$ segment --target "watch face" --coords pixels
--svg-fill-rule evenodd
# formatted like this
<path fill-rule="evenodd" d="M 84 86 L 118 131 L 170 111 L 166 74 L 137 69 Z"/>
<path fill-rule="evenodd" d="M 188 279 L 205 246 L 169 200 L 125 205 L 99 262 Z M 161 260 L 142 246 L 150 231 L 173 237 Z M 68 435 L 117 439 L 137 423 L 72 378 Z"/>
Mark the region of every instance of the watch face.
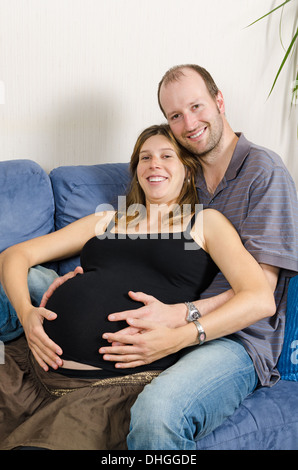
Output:
<path fill-rule="evenodd" d="M 192 320 L 197 320 L 200 316 L 198 311 L 196 310 L 195 310 L 191 312 L 190 317 L 191 315 Z"/>

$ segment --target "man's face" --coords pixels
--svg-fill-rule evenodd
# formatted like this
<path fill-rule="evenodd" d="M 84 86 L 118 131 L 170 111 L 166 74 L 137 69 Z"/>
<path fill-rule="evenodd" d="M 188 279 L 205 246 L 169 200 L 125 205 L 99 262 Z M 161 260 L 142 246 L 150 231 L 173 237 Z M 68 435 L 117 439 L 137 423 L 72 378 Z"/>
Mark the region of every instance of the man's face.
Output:
<path fill-rule="evenodd" d="M 200 156 L 206 155 L 218 145 L 221 139 L 223 131 L 223 121 L 224 105 L 221 93 L 219 92 L 216 99 L 213 99 L 206 86 L 204 81 L 198 73 L 190 69 L 184 69 L 184 75 L 177 81 L 172 82 L 165 86 L 163 84 L 160 91 L 160 101 L 173 133 L 178 141 L 195 155 Z"/>

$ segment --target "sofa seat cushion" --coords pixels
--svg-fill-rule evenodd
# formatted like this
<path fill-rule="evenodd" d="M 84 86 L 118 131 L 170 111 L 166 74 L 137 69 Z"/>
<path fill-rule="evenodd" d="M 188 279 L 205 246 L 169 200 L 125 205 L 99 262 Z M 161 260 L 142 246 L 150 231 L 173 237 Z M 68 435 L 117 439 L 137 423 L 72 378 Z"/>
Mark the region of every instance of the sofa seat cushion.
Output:
<path fill-rule="evenodd" d="M 227 418 L 224 423 L 207 436 L 197 442 L 197 449 L 204 450 L 298 450 L 298 383 L 290 381 L 281 380 L 271 388 L 266 387 L 262 387 L 246 398 L 242 404 L 231 417 Z"/>
<path fill-rule="evenodd" d="M 55 200 L 56 209 L 55 218 L 55 226 L 57 230 L 78 219 L 97 211 L 108 209 L 117 209 L 118 203 L 118 195 L 124 195 L 130 182 L 129 167 L 127 163 L 116 163 L 114 164 L 84 165 L 59 167 L 51 171 L 50 176 L 52 183 Z M 79 264 L 79 256 L 60 262 L 59 274 L 63 275 L 73 269 Z"/>
<path fill-rule="evenodd" d="M 278 364 L 278 368 L 282 379 L 295 381 L 298 382 L 298 274 L 290 280 L 288 291 L 286 319 L 284 342 L 282 352 Z"/>
<path fill-rule="evenodd" d="M 1 222 L 0 227 L 0 252 L 12 245 L 38 236 L 46 234 L 54 230 L 54 202 L 50 179 L 46 172 L 36 163 L 30 160 L 13 160 L 0 162 L 0 218 Z"/>

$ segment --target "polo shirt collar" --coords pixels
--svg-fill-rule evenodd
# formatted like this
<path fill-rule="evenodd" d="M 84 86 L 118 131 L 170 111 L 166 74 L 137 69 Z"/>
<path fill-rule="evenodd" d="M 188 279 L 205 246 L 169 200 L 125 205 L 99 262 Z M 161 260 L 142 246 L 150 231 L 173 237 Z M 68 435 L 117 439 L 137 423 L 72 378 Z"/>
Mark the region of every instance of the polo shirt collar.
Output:
<path fill-rule="evenodd" d="M 251 145 L 249 141 L 244 137 L 243 133 L 237 133 L 236 131 L 236 135 L 240 138 L 238 140 L 233 154 L 229 165 L 227 169 L 224 177 L 226 180 L 230 180 L 234 179 L 237 175 L 250 150 Z"/>
<path fill-rule="evenodd" d="M 244 161 L 249 153 L 251 145 L 249 141 L 245 137 L 243 133 L 236 132 L 235 134 L 239 137 L 229 165 L 222 181 L 219 185 L 220 186 L 226 181 L 234 179 L 237 175 Z M 200 165 L 196 181 L 196 186 L 201 186 L 203 180 L 205 186 L 205 181 L 201 167 Z"/>

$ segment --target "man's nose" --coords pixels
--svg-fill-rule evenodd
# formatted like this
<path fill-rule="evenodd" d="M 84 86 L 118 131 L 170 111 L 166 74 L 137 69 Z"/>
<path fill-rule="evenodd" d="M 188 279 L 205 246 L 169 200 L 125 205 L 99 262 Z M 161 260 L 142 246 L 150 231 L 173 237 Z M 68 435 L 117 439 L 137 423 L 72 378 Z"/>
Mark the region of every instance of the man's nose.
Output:
<path fill-rule="evenodd" d="M 195 130 L 197 126 L 197 119 L 195 115 L 191 113 L 188 113 L 184 114 L 184 120 L 185 130 L 190 131 Z"/>

